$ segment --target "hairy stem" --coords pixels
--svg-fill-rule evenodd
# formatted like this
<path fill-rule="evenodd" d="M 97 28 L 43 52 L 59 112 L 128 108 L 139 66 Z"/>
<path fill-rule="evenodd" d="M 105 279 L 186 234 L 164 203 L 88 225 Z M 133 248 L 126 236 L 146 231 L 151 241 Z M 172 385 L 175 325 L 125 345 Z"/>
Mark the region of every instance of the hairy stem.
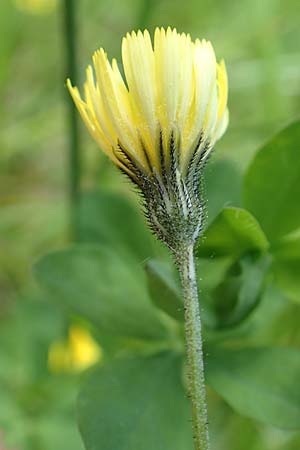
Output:
<path fill-rule="evenodd" d="M 178 259 L 178 264 L 182 283 L 185 311 L 185 323 L 186 343 L 188 367 L 188 383 L 189 395 L 192 407 L 192 418 L 194 441 L 195 450 L 209 450 L 208 422 L 204 373 L 202 338 L 201 330 L 200 309 L 198 299 L 198 292 L 197 288 L 193 247 L 191 244 L 185 248 Z"/>

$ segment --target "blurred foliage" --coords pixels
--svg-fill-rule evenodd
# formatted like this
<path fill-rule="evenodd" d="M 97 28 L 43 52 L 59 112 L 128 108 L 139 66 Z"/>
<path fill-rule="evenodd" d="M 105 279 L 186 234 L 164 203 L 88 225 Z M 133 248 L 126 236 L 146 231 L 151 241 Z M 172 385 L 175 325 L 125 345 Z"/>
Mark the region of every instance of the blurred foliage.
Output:
<path fill-rule="evenodd" d="M 167 254 L 159 245 L 141 249 L 146 242 L 154 241 L 141 221 L 135 220 L 130 231 L 120 225 L 122 219 L 131 213 L 128 200 L 120 195 L 100 191 L 83 195 L 79 212 L 82 243 L 45 255 L 35 266 L 35 274 L 48 299 L 59 303 L 73 315 L 79 315 L 92 325 L 103 348 L 103 366 L 92 371 L 83 385 L 79 398 L 78 413 L 79 427 L 86 447 L 104 450 L 138 448 L 142 446 L 146 450 L 162 450 L 168 446 L 177 449 L 190 448 L 190 422 L 186 413 L 184 333 L 178 276 Z M 298 431 L 300 422 L 299 357 L 300 334 L 297 324 L 300 318 L 300 304 L 289 300 L 289 291 L 278 280 L 285 263 L 275 264 L 280 255 L 291 254 L 291 239 L 298 243 L 298 222 L 278 213 L 282 206 L 282 195 L 277 195 L 276 179 L 283 179 L 289 165 L 293 166 L 295 159 L 294 150 L 298 143 L 298 131 L 300 123 L 296 122 L 278 134 L 267 144 L 258 150 L 241 183 L 244 201 L 240 207 L 222 205 L 223 192 L 220 192 L 219 211 L 213 221 L 208 221 L 204 241 L 199 243 L 197 254 L 200 294 L 205 339 L 206 377 L 208 383 L 237 413 L 260 422 L 290 431 L 281 434 L 297 440 L 292 433 Z M 281 231 L 280 239 L 268 222 L 270 197 L 273 211 L 279 215 L 280 224 L 289 239 Z M 296 207 L 294 195 L 286 195 L 283 206 L 288 210 Z M 261 195 L 256 195 L 251 183 L 262 178 Z M 277 165 L 284 147 L 286 164 Z M 209 413 L 213 421 L 217 406 L 209 407 Z M 300 261 L 300 252 L 295 250 L 293 254 L 294 261 Z M 210 200 L 211 183 L 207 179 L 207 195 Z M 248 204 L 256 215 L 243 208 L 244 204 Z M 235 185 L 236 181 L 232 177 L 227 183 Z M 288 192 L 289 178 L 283 191 Z M 175 426 L 174 410 L 179 425 Z M 101 214 L 101 226 L 97 226 Z"/>
<path fill-rule="evenodd" d="M 81 245 L 65 249 L 69 239 L 67 189 L 68 185 L 67 136 L 64 99 L 64 65 L 61 1 L 45 0 L 5 0 L 0 3 L 0 148 L 0 430 L 4 448 L 23 450 L 81 449 L 82 445 L 76 426 L 74 407 L 81 377 L 77 370 L 52 372 L 48 351 L 60 343 L 64 350 L 70 350 L 69 330 L 79 326 L 102 348 L 104 369 L 96 368 L 89 374 L 79 397 L 79 419 L 82 435 L 88 447 L 98 443 L 106 429 L 127 414 L 126 426 L 132 430 L 130 445 L 141 447 L 139 440 L 147 435 L 150 450 L 166 449 L 174 439 L 173 448 L 178 448 L 191 435 L 184 390 L 182 307 L 177 278 L 167 252 L 148 233 L 130 187 L 95 147 L 86 132 L 82 133 L 83 162 L 82 187 L 84 191 L 78 212 Z M 207 220 L 206 238 L 197 250 L 200 292 L 203 302 L 209 390 L 209 408 L 213 447 L 222 450 L 298 450 L 300 446 L 299 432 L 281 430 L 273 427 L 294 428 L 300 422 L 299 377 L 300 318 L 299 161 L 299 122 L 287 128 L 256 153 L 256 149 L 284 124 L 299 116 L 300 102 L 299 39 L 298 1 L 257 0 L 202 2 L 192 0 L 183 6 L 180 0 L 139 0 L 113 1 L 84 0 L 76 2 L 80 66 L 85 67 L 96 47 L 105 46 L 110 56 L 120 57 L 120 37 L 129 30 L 146 26 L 152 31 L 156 25 L 172 25 L 197 37 L 205 37 L 213 41 L 219 57 L 225 57 L 230 79 L 230 127 L 206 170 Z M 33 280 L 31 266 L 39 257 L 49 253 L 34 269 L 45 289 L 41 291 Z M 123 444 L 110 438 L 102 449 L 121 449 Z M 106 415 L 89 419 L 99 404 Z M 136 409 L 132 409 L 132 398 L 136 399 Z"/>
<path fill-rule="evenodd" d="M 55 8 L 57 4 L 57 0 L 14 0 L 16 7 L 22 11 L 31 13 L 36 14 L 47 14 L 53 11 Z"/>

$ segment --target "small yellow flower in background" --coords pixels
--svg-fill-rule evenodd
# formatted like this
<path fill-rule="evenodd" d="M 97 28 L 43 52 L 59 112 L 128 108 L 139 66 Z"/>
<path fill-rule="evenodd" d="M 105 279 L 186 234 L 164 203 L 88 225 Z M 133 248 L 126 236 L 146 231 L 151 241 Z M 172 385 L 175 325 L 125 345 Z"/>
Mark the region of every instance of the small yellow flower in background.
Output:
<path fill-rule="evenodd" d="M 122 58 L 125 77 L 122 76 L 115 58 L 110 63 L 105 52 L 102 48 L 94 53 L 92 66 L 87 67 L 83 97 L 68 79 L 67 85 L 81 116 L 93 138 L 107 155 L 139 188 L 145 200 L 146 214 L 152 229 L 173 251 L 183 237 L 190 242 L 195 242 L 202 228 L 203 222 L 203 202 L 200 197 L 199 188 L 203 167 L 215 143 L 225 133 L 228 123 L 227 95 L 228 91 L 227 76 L 224 62 L 217 63 L 214 51 L 210 41 L 196 39 L 193 43 L 189 34 L 179 33 L 170 27 L 166 30 L 162 28 L 156 28 L 153 45 L 148 31 L 127 34 L 122 43 Z"/>
<path fill-rule="evenodd" d="M 14 0 L 14 2 L 17 8 L 25 12 L 31 13 L 34 14 L 47 14 L 53 11 L 55 8 L 57 4 L 57 0 Z"/>
<path fill-rule="evenodd" d="M 93 339 L 89 332 L 85 329 L 77 325 L 70 326 L 69 335 L 67 341 L 57 341 L 52 344 L 49 350 L 48 357 L 48 366 L 51 372 L 57 373 L 66 372 L 78 372 L 86 369 L 97 362 L 101 359 L 101 349 L 97 343 Z"/>

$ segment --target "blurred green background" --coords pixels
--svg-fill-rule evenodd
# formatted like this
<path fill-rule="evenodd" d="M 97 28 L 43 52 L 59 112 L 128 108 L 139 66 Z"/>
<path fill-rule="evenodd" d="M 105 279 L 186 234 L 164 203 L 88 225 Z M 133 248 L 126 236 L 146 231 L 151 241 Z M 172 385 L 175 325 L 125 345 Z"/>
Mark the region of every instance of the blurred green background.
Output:
<path fill-rule="evenodd" d="M 42 302 L 32 276 L 32 265 L 42 255 L 51 250 L 59 248 L 71 240 L 70 217 L 69 123 L 65 79 L 67 74 L 63 12 L 63 0 L 2 0 L 0 7 L 0 226 L 0 448 L 20 450 L 81 449 L 82 445 L 75 425 L 74 406 L 82 365 L 70 362 L 49 365 L 49 349 L 55 346 L 63 353 L 67 345 L 70 326 L 78 326 L 78 322 L 46 302 Z M 120 60 L 121 37 L 129 30 L 147 27 L 152 33 L 156 26 L 175 26 L 178 30 L 191 33 L 193 38 L 204 37 L 212 41 L 219 59 L 224 56 L 228 69 L 230 92 L 229 97 L 230 123 L 228 131 L 217 147 L 215 159 L 230 159 L 239 171 L 244 171 L 257 147 L 276 131 L 300 115 L 300 48 L 299 5 L 297 0 L 247 0 L 189 1 L 184 3 L 180 0 L 124 0 L 75 0 L 74 4 L 76 16 L 76 37 L 80 85 L 93 51 L 103 45 L 110 57 L 115 56 Z M 219 403 L 220 421 L 224 436 L 221 449 L 240 450 L 239 433 L 248 433 L 252 449 L 296 449 L 289 434 L 257 424 L 250 420 L 234 417 L 224 403 Z M 128 184 L 106 160 L 80 124 L 81 176 L 81 189 L 105 187 L 128 194 L 135 201 Z M 224 427 L 223 414 L 228 418 Z M 91 359 L 98 353 L 95 349 Z"/>

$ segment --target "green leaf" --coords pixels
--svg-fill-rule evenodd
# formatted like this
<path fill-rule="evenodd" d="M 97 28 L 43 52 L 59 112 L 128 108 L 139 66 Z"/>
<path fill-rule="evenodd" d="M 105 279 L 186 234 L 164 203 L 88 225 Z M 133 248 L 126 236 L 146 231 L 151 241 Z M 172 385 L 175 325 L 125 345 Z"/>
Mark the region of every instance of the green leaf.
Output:
<path fill-rule="evenodd" d="M 294 302 L 288 302 L 282 291 L 269 282 L 267 282 L 257 305 L 247 317 L 247 319 L 240 322 L 233 327 L 225 327 L 212 330 L 203 329 L 206 332 L 205 339 L 210 345 L 220 343 L 231 346 L 237 344 L 241 347 L 257 347 L 280 346 L 296 346 L 300 345 L 300 331 L 299 327 L 300 317 L 300 305 Z"/>
<path fill-rule="evenodd" d="M 287 236 L 280 240 L 277 244 L 272 246 L 272 253 L 275 258 L 282 261 L 296 260 L 300 258 L 300 229 L 295 233 L 293 233 Z"/>
<path fill-rule="evenodd" d="M 273 255 L 274 259 L 272 268 L 274 273 L 276 283 L 285 294 L 293 301 L 300 302 L 300 240 L 299 236 L 292 236 L 287 239 L 283 239 L 277 247 L 273 251 Z"/>
<path fill-rule="evenodd" d="M 192 433 L 190 419 L 190 407 L 181 384 L 181 359 L 177 354 L 165 353 L 148 358 L 130 359 L 120 359 L 92 372 L 88 378 L 79 395 L 78 410 L 79 426 L 86 449 L 91 450 L 164 450 L 168 449 L 177 450 L 193 450 Z"/>
<path fill-rule="evenodd" d="M 184 309 L 180 286 L 171 265 L 166 262 L 153 260 L 149 260 L 145 266 L 147 277 L 148 287 L 151 299 L 156 306 L 161 309 L 174 319 L 182 321 L 184 320 Z"/>
<path fill-rule="evenodd" d="M 48 255 L 41 259 L 35 266 L 35 273 L 40 284 L 44 287 L 54 300 L 69 308 L 74 313 L 80 314 L 96 325 L 100 332 L 115 336 L 142 338 L 158 338 L 165 335 L 165 330 L 159 319 L 158 315 L 152 306 L 147 292 L 145 276 L 141 266 L 133 259 L 121 253 L 117 254 L 103 246 L 78 245 L 66 250 L 59 251 Z"/>
<path fill-rule="evenodd" d="M 222 160 L 216 161 L 209 163 L 205 169 L 205 179 L 204 188 L 205 199 L 207 199 L 207 215 L 208 217 L 206 227 L 210 224 L 224 207 L 232 205 L 237 206 L 241 206 L 241 185 L 242 187 L 241 175 L 233 163 L 228 160 L 224 159 Z"/>
<path fill-rule="evenodd" d="M 221 256 L 231 255 L 233 257 L 237 257 L 246 252 L 256 250 L 265 252 L 268 248 L 268 242 L 257 220 L 246 210 L 234 207 L 227 207 L 222 211 L 204 233 L 204 237 L 199 243 L 196 251 L 198 256 L 202 257 Z"/>
<path fill-rule="evenodd" d="M 270 255 L 264 255 L 258 258 L 251 255 L 245 255 L 236 263 L 230 268 L 227 276 L 216 288 L 213 293 L 217 315 L 219 318 L 218 326 L 220 327 L 236 325 L 247 317 L 259 303 L 263 290 L 265 277 L 270 265 Z M 233 271 L 238 273 L 229 273 Z"/>
<path fill-rule="evenodd" d="M 196 258 L 196 271 L 198 284 L 200 292 L 204 291 L 206 292 L 211 291 L 218 286 L 217 285 L 223 281 L 230 267 L 233 263 L 233 259 L 230 257 L 221 257 L 217 258 Z"/>
<path fill-rule="evenodd" d="M 300 391 L 299 387 L 300 373 L 300 358 L 298 349 L 284 348 L 264 348 L 245 348 L 240 350 L 212 349 L 206 364 L 206 371 L 208 383 L 240 414 L 271 424 L 280 428 L 299 430 L 300 418 Z"/>
<path fill-rule="evenodd" d="M 263 229 L 270 240 L 274 241 L 286 234 L 300 227 L 300 210 L 299 206 L 300 190 L 300 160 L 299 156 L 300 140 L 300 122 L 298 121 L 289 126 L 279 133 L 270 141 L 260 149 L 254 158 L 245 176 L 244 189 L 244 193 L 245 207 L 250 210 L 259 221 Z"/>
<path fill-rule="evenodd" d="M 225 257 L 221 257 L 219 258 L 196 258 L 196 271 L 198 288 L 200 307 L 201 305 L 201 316 L 204 327 L 203 331 L 206 332 L 206 329 L 214 329 L 218 326 L 219 320 L 216 314 L 215 306 L 212 297 L 213 290 L 224 280 L 229 267 L 233 264 L 231 258 Z"/>
<path fill-rule="evenodd" d="M 82 242 L 94 242 L 100 244 L 105 244 L 119 251 L 124 248 L 129 252 L 135 254 L 140 261 L 153 255 L 154 245 L 154 240 L 147 228 L 141 212 L 125 197 L 119 194 L 107 191 L 101 191 L 97 192 L 89 192 L 82 195 L 78 211 L 78 217 L 79 237 Z"/>
<path fill-rule="evenodd" d="M 257 424 L 253 420 L 237 414 L 229 408 L 227 404 L 220 399 L 217 395 L 212 396 L 208 399 L 214 401 L 209 401 L 209 408 L 211 411 L 213 406 L 213 422 L 210 422 L 209 426 L 211 441 L 211 448 L 221 450 L 279 450 L 279 448 L 270 447 L 266 447 L 265 443 L 264 436 L 258 433 Z M 281 447 L 280 450 L 284 450 Z"/>
<path fill-rule="evenodd" d="M 300 260 L 295 261 L 275 262 L 273 266 L 274 273 L 275 277 L 275 282 L 282 291 L 290 300 L 300 303 Z"/>

